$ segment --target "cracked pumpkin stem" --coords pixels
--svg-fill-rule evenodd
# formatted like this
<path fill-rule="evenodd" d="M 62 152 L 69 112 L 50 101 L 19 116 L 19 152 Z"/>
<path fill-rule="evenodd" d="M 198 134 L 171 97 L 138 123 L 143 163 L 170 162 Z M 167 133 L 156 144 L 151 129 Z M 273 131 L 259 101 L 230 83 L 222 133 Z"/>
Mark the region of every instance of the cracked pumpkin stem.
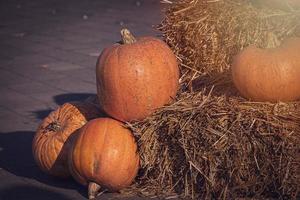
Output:
<path fill-rule="evenodd" d="M 88 186 L 88 195 L 89 199 L 95 199 L 99 194 L 99 190 L 100 192 L 101 186 L 99 184 L 92 182 L 90 182 Z"/>
<path fill-rule="evenodd" d="M 131 44 L 136 42 L 137 41 L 136 39 L 131 33 L 128 29 L 125 28 L 121 30 L 121 36 L 123 45 L 124 44 Z"/>

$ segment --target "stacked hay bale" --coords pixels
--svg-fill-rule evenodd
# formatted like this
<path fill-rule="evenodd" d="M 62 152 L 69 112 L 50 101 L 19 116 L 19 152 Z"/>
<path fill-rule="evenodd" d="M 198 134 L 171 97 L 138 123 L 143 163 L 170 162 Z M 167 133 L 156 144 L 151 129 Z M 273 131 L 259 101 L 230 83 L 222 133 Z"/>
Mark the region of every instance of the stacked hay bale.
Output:
<path fill-rule="evenodd" d="M 284 197 L 295 198 L 299 195 L 300 183 L 299 173 L 300 169 L 300 102 L 273 104 L 247 102 L 237 97 L 215 96 L 203 94 L 206 92 L 201 92 L 196 94 L 185 93 L 181 94 L 178 101 L 156 113 L 146 120 L 133 125 L 134 131 L 139 139 L 140 151 L 143 169 L 139 186 L 147 195 L 151 194 L 168 195 L 175 193 L 188 197 L 207 199 L 216 198 L 229 199 L 241 197 L 262 198 L 273 198 Z"/>
<path fill-rule="evenodd" d="M 298 198 L 300 189 L 300 102 L 282 103 L 264 103 L 250 102 L 242 98 L 236 93 L 228 75 L 232 58 L 238 51 L 250 44 L 254 44 L 264 48 L 277 46 L 285 38 L 292 36 L 300 36 L 300 11 L 291 9 L 271 9 L 251 0 L 221 0 L 211 1 L 183 0 L 170 3 L 170 7 L 160 28 L 163 32 L 166 41 L 171 47 L 181 62 L 182 77 L 181 81 L 182 89 L 177 97 L 176 102 L 159 110 L 153 115 L 142 121 L 129 125 L 134 131 L 139 141 L 139 150 L 142 161 L 142 168 L 138 182 L 135 186 L 139 192 L 145 195 L 170 195 L 174 194 L 188 198 L 220 198 L 224 199 L 239 198 Z"/>
<path fill-rule="evenodd" d="M 200 76 L 209 75 L 210 76 L 225 72 L 229 69 L 233 56 L 243 48 L 251 44 L 254 44 L 261 48 L 265 48 L 278 46 L 284 38 L 294 36 L 300 36 L 300 10 L 290 10 L 272 9 L 268 7 L 264 7 L 260 2 L 264 2 L 266 0 L 230 0 L 226 1 L 218 0 L 214 1 L 192 0 L 183 0 L 179 1 L 174 1 L 171 5 L 170 9 L 166 11 L 166 16 L 160 27 L 164 35 L 165 40 L 171 47 L 182 63 L 183 81 L 188 82 L 195 79 Z"/>

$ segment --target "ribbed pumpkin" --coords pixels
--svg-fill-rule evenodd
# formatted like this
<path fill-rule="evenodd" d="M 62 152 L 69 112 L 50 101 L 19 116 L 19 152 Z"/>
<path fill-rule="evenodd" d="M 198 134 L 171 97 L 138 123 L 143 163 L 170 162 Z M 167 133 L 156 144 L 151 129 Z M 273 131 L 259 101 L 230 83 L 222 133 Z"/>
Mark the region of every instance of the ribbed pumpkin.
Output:
<path fill-rule="evenodd" d="M 55 176 L 62 177 L 66 177 L 70 176 L 68 165 L 68 161 L 67 157 L 70 146 L 70 135 L 74 133 L 78 129 L 82 127 L 87 121 L 95 118 L 100 116 L 100 112 L 98 108 L 94 105 L 90 103 L 86 102 L 69 102 L 71 103 L 66 103 L 61 106 L 56 110 L 50 113 L 49 116 L 44 119 L 38 128 L 33 141 L 32 145 L 33 155 L 36 162 L 42 171 Z"/>
<path fill-rule="evenodd" d="M 100 187 L 100 186 L 111 191 L 117 191 L 130 185 L 136 176 L 139 166 L 139 156 L 137 150 L 137 145 L 131 131 L 123 127 L 123 123 L 110 118 L 99 118 L 90 121 L 85 126 L 81 128 L 76 137 L 69 155 L 69 164 L 70 170 L 74 178 L 80 183 L 84 185 L 89 184 L 89 198 L 95 197 Z"/>
<path fill-rule="evenodd" d="M 300 99 L 300 38 L 290 38 L 283 42 L 281 46 L 273 49 L 261 49 L 254 46 L 247 47 L 238 54 L 234 59 L 232 67 L 232 78 L 236 87 L 243 96 L 254 101 L 268 101 L 272 102 L 283 101 L 292 101 Z"/>
<path fill-rule="evenodd" d="M 102 108 L 107 114 L 121 121 L 129 121 L 142 119 L 158 108 L 169 102 L 176 94 L 179 82 L 179 70 L 176 58 L 170 48 L 162 41 L 153 37 L 143 37 L 135 39 L 127 29 L 121 30 L 122 40 L 122 44 L 116 44 L 105 49 L 99 57 L 96 68 L 97 86 L 97 92 L 99 101 Z"/>

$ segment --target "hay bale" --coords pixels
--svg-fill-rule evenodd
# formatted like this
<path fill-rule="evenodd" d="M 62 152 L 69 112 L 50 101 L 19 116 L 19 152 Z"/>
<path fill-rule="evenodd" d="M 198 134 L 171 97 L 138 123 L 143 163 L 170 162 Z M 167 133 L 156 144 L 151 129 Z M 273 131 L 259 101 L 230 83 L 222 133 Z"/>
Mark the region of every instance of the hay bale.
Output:
<path fill-rule="evenodd" d="M 197 0 L 181 0 L 170 2 L 170 8 L 165 12 L 165 17 L 160 27 L 166 41 L 170 46 L 181 61 L 183 74 L 182 81 L 188 83 L 200 76 L 226 72 L 229 69 L 232 58 L 237 52 L 248 45 L 253 44 L 263 48 L 278 46 L 283 39 L 292 36 L 300 36 L 300 10 L 292 9 L 279 9 L 267 7 L 262 4 L 265 0 L 215 0 L 211 1 Z"/>
<path fill-rule="evenodd" d="M 182 197 L 198 199 L 270 198 L 293 199 L 300 198 L 300 102 L 286 103 L 263 103 L 249 102 L 239 96 L 231 82 L 229 70 L 232 56 L 244 47 L 250 44 L 254 44 L 260 47 L 273 47 L 279 45 L 282 40 L 290 36 L 300 36 L 300 10 L 284 9 L 271 9 L 256 2 L 264 0 L 214 0 L 210 1 L 192 0 L 182 0 L 174 2 L 167 0 L 171 5 L 160 28 L 163 32 L 166 41 L 171 47 L 181 62 L 182 70 L 182 87 L 175 102 L 161 109 L 145 120 L 128 125 L 133 131 L 137 137 L 141 159 L 141 170 L 136 184 L 130 188 L 130 192 L 134 191 L 147 196 L 152 195 L 174 197 Z M 189 86 L 190 92 L 186 91 L 185 85 Z"/>
<path fill-rule="evenodd" d="M 143 121 L 130 125 L 138 139 L 142 167 L 137 184 L 134 186 L 138 192 L 144 195 L 156 195 L 160 196 L 177 194 L 182 197 L 201 199 L 209 199 L 214 198 L 219 199 L 248 198 L 268 198 L 295 199 L 300 196 L 300 102 L 290 103 L 280 103 L 276 104 L 248 102 L 238 97 L 214 96 L 203 91 L 196 93 L 182 93 L 176 102 L 162 109 Z"/>

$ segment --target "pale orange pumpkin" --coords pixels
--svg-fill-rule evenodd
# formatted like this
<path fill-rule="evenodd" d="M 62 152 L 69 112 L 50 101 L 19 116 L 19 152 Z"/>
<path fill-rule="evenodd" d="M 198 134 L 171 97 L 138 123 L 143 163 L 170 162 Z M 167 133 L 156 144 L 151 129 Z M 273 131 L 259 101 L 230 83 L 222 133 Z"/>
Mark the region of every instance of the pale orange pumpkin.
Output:
<path fill-rule="evenodd" d="M 59 177 L 66 177 L 70 176 L 68 165 L 68 161 L 67 157 L 71 142 L 70 137 L 75 131 L 83 126 L 87 121 L 98 117 L 101 115 L 99 110 L 97 106 L 91 103 L 85 102 L 69 102 L 71 103 L 66 103 L 61 106 L 56 110 L 50 113 L 42 122 L 38 128 L 32 143 L 32 149 L 34 158 L 37 164 L 41 170 L 49 174 Z"/>
<path fill-rule="evenodd" d="M 300 38 L 290 38 L 284 41 L 280 47 L 269 49 L 261 49 L 254 46 L 250 46 L 241 51 L 239 54 L 234 57 L 232 67 L 232 78 L 236 87 L 243 96 L 254 101 L 267 101 L 271 102 L 284 101 L 292 101 L 300 99 Z"/>
<path fill-rule="evenodd" d="M 111 191 L 117 191 L 130 185 L 134 179 L 138 171 L 139 165 L 139 156 L 137 150 L 137 145 L 131 131 L 124 127 L 123 123 L 110 118 L 100 118 L 89 121 L 85 126 L 80 129 L 71 149 L 69 157 L 69 164 L 70 170 L 74 178 L 80 183 L 84 185 L 89 185 L 89 198 L 94 198 L 100 187 L 100 186 Z"/>
<path fill-rule="evenodd" d="M 112 117 L 122 121 L 126 121 L 139 120 L 144 118 L 150 114 L 156 109 L 171 101 L 175 97 L 179 83 L 179 70 L 176 58 L 170 48 L 162 41 L 153 37 L 143 37 L 135 39 L 127 29 L 123 29 L 121 32 L 123 43 L 114 45 L 105 49 L 99 57 L 96 68 L 97 84 L 97 92 L 100 104 L 103 110 Z"/>

